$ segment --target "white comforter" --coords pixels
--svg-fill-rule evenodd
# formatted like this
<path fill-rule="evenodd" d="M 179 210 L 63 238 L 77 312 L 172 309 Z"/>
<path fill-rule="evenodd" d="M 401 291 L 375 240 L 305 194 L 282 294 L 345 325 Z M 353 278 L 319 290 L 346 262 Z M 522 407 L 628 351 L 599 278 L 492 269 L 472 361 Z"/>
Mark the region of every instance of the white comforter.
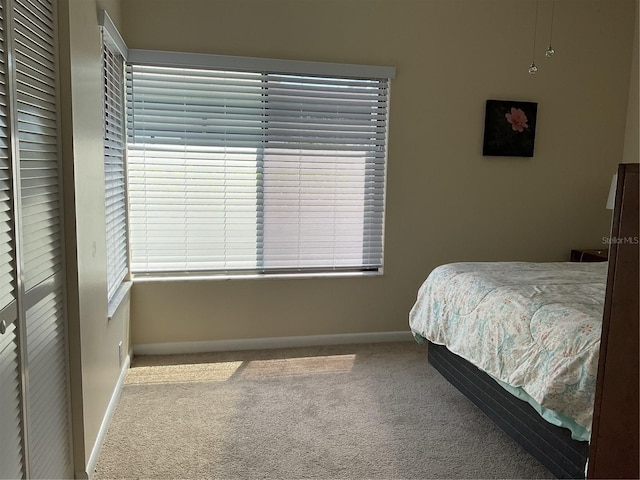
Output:
<path fill-rule="evenodd" d="M 435 269 L 420 288 L 417 301 L 410 314 L 410 327 L 415 335 L 446 346 L 454 353 L 466 359 L 495 378 L 514 387 L 520 388 L 542 407 L 570 418 L 590 433 L 591 426 L 605 291 L 607 263 L 542 263 L 503 262 L 497 263 L 460 263 L 444 265 Z"/>

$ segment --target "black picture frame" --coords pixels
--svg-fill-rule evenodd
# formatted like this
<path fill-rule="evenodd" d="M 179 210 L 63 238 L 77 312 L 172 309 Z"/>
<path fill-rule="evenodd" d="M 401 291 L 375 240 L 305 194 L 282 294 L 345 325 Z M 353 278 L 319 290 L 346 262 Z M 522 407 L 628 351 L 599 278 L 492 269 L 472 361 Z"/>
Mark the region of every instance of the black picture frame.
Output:
<path fill-rule="evenodd" d="M 537 115 L 537 102 L 500 100 L 486 100 L 485 123 L 483 149 L 483 156 L 498 156 L 533 157 L 534 153 L 536 123 Z"/>

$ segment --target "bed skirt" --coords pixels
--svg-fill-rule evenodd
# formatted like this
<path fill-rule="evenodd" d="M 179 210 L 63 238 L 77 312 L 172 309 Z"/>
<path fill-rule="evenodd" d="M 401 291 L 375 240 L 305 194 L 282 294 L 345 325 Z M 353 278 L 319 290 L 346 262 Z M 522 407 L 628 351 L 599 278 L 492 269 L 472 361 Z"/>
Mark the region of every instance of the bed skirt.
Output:
<path fill-rule="evenodd" d="M 428 342 L 428 361 L 437 370 L 453 385 L 472 401 L 503 430 L 544 465 L 553 474 L 558 478 L 584 479 L 589 443 L 572 439 L 569 430 L 548 423 L 527 403 L 511 395 L 487 374 L 462 358 L 450 352 L 446 347 Z"/>

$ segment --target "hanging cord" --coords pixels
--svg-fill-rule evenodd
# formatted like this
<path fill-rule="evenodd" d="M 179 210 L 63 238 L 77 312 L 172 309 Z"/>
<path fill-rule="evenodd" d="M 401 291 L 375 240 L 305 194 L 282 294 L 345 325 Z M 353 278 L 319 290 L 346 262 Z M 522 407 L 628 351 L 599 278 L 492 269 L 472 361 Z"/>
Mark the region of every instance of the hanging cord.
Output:
<path fill-rule="evenodd" d="M 535 22 L 534 23 L 534 34 L 532 50 L 532 61 L 528 71 L 530 75 L 536 74 L 538 69 L 535 64 L 535 49 L 537 36 L 537 32 L 538 14 L 539 0 L 536 0 Z"/>

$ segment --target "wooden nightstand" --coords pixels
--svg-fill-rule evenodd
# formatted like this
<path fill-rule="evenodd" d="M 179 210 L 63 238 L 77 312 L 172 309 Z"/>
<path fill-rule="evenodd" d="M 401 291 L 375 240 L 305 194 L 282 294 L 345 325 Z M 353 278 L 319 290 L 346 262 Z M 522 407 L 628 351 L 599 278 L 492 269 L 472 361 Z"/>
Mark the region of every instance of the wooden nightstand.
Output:
<path fill-rule="evenodd" d="M 602 262 L 608 260 L 608 249 L 575 249 L 571 251 L 570 262 Z"/>

